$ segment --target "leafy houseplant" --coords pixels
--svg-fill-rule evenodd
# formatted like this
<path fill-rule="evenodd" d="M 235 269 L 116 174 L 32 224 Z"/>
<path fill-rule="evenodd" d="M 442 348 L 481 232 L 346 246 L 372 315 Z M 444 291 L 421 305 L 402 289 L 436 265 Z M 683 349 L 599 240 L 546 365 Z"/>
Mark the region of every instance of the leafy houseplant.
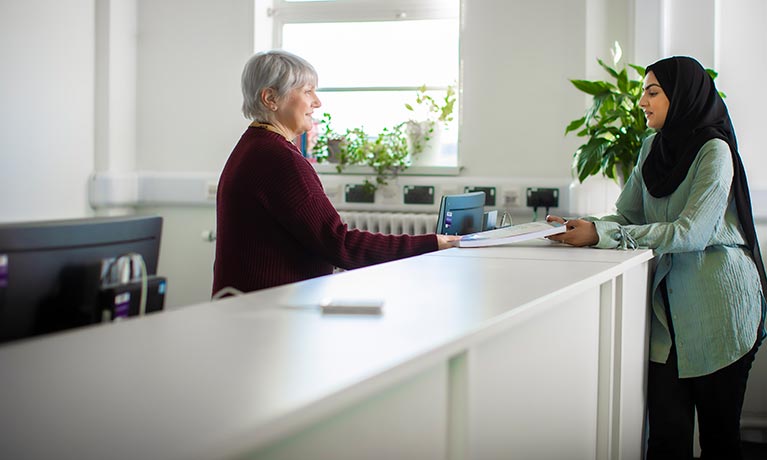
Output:
<path fill-rule="evenodd" d="M 639 104 L 643 89 L 644 68 L 632 64 L 628 64 L 639 75 L 639 79 L 630 79 L 625 65 L 620 71 L 598 59 L 598 63 L 615 79 L 615 83 L 605 81 L 569 80 L 578 89 L 594 97 L 592 104 L 581 118 L 574 120 L 566 127 L 565 134 L 578 130 L 577 135 L 589 139 L 577 149 L 574 155 L 574 168 L 580 183 L 592 175 L 601 173 L 621 184 L 628 176 L 635 165 L 642 142 L 654 131 L 647 127 L 644 113 Z M 616 66 L 620 59 L 620 49 L 616 42 L 616 47 L 613 53 L 614 61 L 612 65 Z"/>
<path fill-rule="evenodd" d="M 387 185 L 390 178 L 395 177 L 409 166 L 408 157 L 407 139 L 403 130 L 404 122 L 389 128 L 385 128 L 375 137 L 370 136 L 361 128 L 347 129 L 342 135 L 333 131 L 330 125 L 332 117 L 329 113 L 324 113 L 320 125 L 320 132 L 313 148 L 313 152 L 319 162 L 328 161 L 336 161 L 336 170 L 340 173 L 349 165 L 366 165 L 371 167 L 376 173 L 375 183 L 365 178 L 364 185 L 366 190 L 370 193 L 374 193 L 379 186 Z"/>

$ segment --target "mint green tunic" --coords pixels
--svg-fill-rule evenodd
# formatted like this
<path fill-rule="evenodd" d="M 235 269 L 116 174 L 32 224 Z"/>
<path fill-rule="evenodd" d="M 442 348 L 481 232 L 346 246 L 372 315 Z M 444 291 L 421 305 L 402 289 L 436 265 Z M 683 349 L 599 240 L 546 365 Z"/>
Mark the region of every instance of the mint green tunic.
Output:
<path fill-rule="evenodd" d="M 702 146 L 685 179 L 673 193 L 663 198 L 655 198 L 648 191 L 643 181 L 641 168 L 649 152 L 654 134 L 643 143 L 637 164 L 616 203 L 617 214 L 590 220 L 594 221 L 599 238 L 598 248 L 652 248 L 657 256 L 651 291 L 652 309 L 650 347 L 650 361 L 665 363 L 670 351 L 671 339 L 659 284 L 665 276 L 675 334 L 679 375 L 683 378 L 709 374 L 732 363 L 747 353 L 755 343 L 764 299 L 756 266 L 746 243 L 737 215 L 736 205 L 731 194 L 733 175 L 732 157 L 728 144 L 721 139 L 712 139 Z"/>

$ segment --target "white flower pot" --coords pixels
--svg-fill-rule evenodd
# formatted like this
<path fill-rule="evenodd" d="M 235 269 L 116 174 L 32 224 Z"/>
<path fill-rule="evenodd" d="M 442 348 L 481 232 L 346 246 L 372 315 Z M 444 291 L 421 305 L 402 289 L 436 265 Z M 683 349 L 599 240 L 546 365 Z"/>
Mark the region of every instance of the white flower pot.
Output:
<path fill-rule="evenodd" d="M 589 176 L 583 183 L 580 183 L 577 178 L 572 181 L 569 187 L 570 212 L 573 217 L 596 216 L 613 213 L 616 210 L 615 203 L 621 192 L 621 187 L 613 180 L 603 175 Z"/>
<path fill-rule="evenodd" d="M 408 144 L 408 151 L 411 152 L 411 164 L 414 166 L 428 166 L 438 164 L 441 151 L 441 132 L 442 128 L 439 123 L 431 121 L 421 121 L 423 122 L 408 121 L 406 129 Z M 419 142 L 424 148 L 418 153 L 413 155 L 414 146 Z"/>

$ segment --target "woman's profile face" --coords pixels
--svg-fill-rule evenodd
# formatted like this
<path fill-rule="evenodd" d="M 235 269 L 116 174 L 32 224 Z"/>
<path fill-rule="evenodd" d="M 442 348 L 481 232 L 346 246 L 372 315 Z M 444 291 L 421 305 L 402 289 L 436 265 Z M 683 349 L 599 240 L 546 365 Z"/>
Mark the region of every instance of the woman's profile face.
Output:
<path fill-rule="evenodd" d="M 646 74 L 644 82 L 644 91 L 639 103 L 640 107 L 644 110 L 648 126 L 654 129 L 659 130 L 664 126 L 670 103 L 668 98 L 658 82 L 653 72 L 651 71 Z"/>
<path fill-rule="evenodd" d="M 275 113 L 276 121 L 291 132 L 293 135 L 297 136 L 312 129 L 313 125 L 313 110 L 321 106 L 321 102 L 316 94 L 314 85 L 307 84 L 301 87 L 295 88 L 288 93 L 277 105 L 277 110 Z"/>

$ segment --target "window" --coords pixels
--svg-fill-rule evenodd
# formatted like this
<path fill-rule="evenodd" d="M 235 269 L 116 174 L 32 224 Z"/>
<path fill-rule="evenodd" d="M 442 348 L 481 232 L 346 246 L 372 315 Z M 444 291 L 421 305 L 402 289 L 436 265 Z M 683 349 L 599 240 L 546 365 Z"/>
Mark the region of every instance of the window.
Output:
<path fill-rule="evenodd" d="M 281 48 L 302 56 L 314 65 L 319 75 L 319 95 L 323 105 L 319 112 L 332 115 L 332 128 L 340 133 L 348 128 L 363 127 L 370 135 L 418 116 L 404 107 L 406 103 L 414 104 L 418 88 L 426 84 L 429 95 L 438 100 L 444 98 L 449 85 L 457 86 L 459 63 L 458 18 L 459 0 L 338 0 L 332 1 L 256 0 L 256 32 L 262 34 L 256 40 L 256 49 Z M 442 130 L 440 154 L 433 166 L 457 166 L 458 105 L 456 103 L 452 121 Z"/>

